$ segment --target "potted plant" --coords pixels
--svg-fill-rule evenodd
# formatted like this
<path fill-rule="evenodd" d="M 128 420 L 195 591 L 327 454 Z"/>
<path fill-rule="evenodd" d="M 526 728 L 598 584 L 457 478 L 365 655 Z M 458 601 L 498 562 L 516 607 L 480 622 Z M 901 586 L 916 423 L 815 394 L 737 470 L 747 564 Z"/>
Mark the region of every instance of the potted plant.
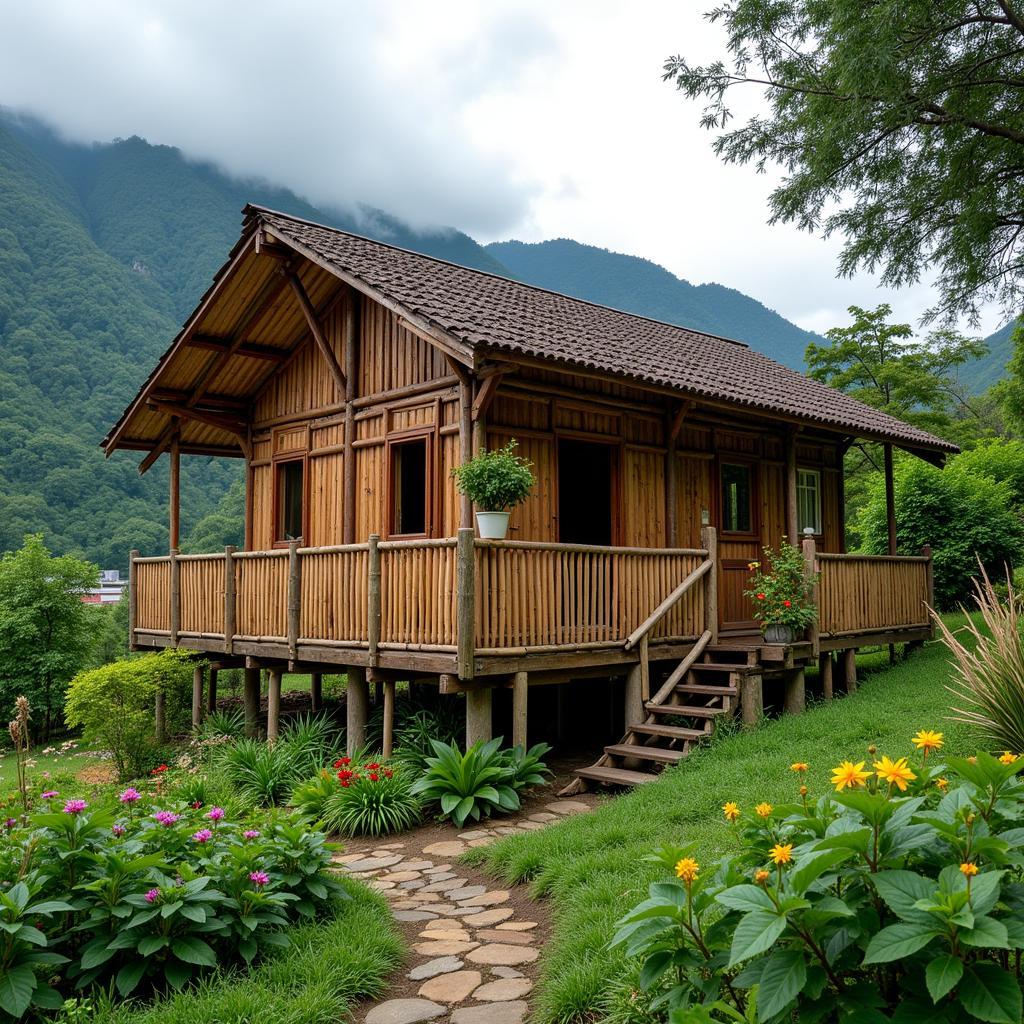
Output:
<path fill-rule="evenodd" d="M 761 623 L 763 636 L 767 643 L 780 644 L 790 643 L 816 620 L 817 611 L 813 598 L 813 589 L 817 578 L 806 571 L 801 550 L 783 540 L 778 550 L 764 548 L 764 562 L 749 562 L 751 575 L 749 587 L 743 592 L 753 603 L 755 620 Z"/>
<path fill-rule="evenodd" d="M 515 454 L 517 443 L 514 439 L 503 447 L 489 452 L 483 449 L 468 462 L 452 470 L 458 490 L 467 495 L 480 510 L 475 513 L 479 536 L 484 539 L 504 539 L 508 528 L 509 510 L 525 501 L 534 486 L 535 481 L 531 463 Z"/>

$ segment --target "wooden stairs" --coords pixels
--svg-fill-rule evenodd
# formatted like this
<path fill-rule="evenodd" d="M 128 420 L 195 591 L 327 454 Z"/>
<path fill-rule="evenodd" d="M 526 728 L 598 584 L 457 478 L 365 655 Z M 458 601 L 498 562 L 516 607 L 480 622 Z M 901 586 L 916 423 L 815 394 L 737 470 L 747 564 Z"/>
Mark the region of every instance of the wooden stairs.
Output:
<path fill-rule="evenodd" d="M 602 755 L 595 764 L 576 770 L 577 779 L 568 789 L 578 793 L 593 783 L 612 786 L 631 786 L 652 781 L 664 766 L 676 763 L 686 757 L 694 746 L 708 739 L 714 731 L 716 721 L 733 714 L 738 706 L 742 677 L 751 672 L 760 672 L 757 649 L 747 645 L 709 644 L 710 634 L 705 633 L 687 656 L 669 675 L 645 706 L 646 716 L 642 722 L 630 726 L 620 742 L 605 747 Z"/>

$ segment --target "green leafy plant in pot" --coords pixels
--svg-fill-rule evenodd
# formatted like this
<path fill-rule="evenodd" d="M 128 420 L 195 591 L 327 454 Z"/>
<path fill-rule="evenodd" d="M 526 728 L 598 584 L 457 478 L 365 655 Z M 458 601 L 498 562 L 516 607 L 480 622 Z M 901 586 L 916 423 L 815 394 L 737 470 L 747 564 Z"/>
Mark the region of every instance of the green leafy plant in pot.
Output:
<path fill-rule="evenodd" d="M 513 438 L 504 447 L 491 451 L 481 450 L 475 457 L 452 471 L 459 491 L 467 495 L 478 508 L 476 519 L 480 537 L 484 539 L 504 539 L 508 529 L 509 510 L 524 502 L 530 494 L 535 482 L 530 462 L 515 454 L 517 443 Z"/>
<path fill-rule="evenodd" d="M 807 573 L 800 549 L 784 541 L 778 549 L 764 548 L 764 562 L 751 562 L 748 567 L 751 573 L 749 585 L 743 594 L 751 600 L 754 619 L 760 623 L 765 640 L 770 643 L 790 643 L 817 619 L 817 611 L 813 598 L 816 575 Z"/>

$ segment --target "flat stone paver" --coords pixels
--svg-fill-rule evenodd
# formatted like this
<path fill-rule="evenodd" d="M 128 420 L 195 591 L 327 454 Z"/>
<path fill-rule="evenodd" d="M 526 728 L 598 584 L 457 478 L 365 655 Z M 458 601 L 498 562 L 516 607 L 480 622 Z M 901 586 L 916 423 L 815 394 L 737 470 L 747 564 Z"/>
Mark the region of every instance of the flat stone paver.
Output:
<path fill-rule="evenodd" d="M 472 907 L 487 907 L 507 902 L 510 897 L 510 893 L 506 890 L 497 890 L 493 891 L 488 891 L 461 901 L 463 906 Z"/>
<path fill-rule="evenodd" d="M 478 1006 L 460 1007 L 453 1012 L 451 1018 L 452 1024 L 521 1024 L 528 1010 L 528 1004 L 524 1001 L 518 1000 L 499 1003 L 489 1003 Z"/>
<path fill-rule="evenodd" d="M 381 868 L 388 867 L 398 863 L 403 859 L 401 854 L 389 854 L 389 855 L 378 857 L 370 857 L 345 863 L 346 868 L 350 871 L 355 872 L 375 871 Z"/>
<path fill-rule="evenodd" d="M 390 999 L 371 1008 L 365 1019 L 366 1024 L 413 1024 L 434 1019 L 446 1013 L 446 1006 L 421 998 Z"/>
<path fill-rule="evenodd" d="M 482 929 L 476 933 L 478 938 L 485 941 L 496 942 L 517 945 L 531 945 L 536 940 L 527 933 L 505 931 L 503 932 L 496 929 Z"/>
<path fill-rule="evenodd" d="M 493 943 L 480 946 L 468 952 L 466 958 L 470 962 L 480 964 L 511 966 L 516 966 L 535 961 L 539 954 L 537 948 L 497 943 Z"/>
<path fill-rule="evenodd" d="M 481 972 L 474 970 L 463 970 L 453 973 L 443 974 L 424 983 L 419 989 L 419 993 L 423 998 L 451 1004 L 463 1002 L 476 989 L 481 985 L 482 977 Z"/>
<path fill-rule="evenodd" d="M 427 846 L 423 849 L 423 853 L 434 856 L 447 857 L 455 857 L 460 855 L 465 852 L 466 844 L 460 841 L 440 841 Z"/>
<path fill-rule="evenodd" d="M 533 989 L 533 983 L 530 979 L 523 977 L 517 978 L 501 979 L 482 985 L 472 993 L 474 1000 L 486 1001 L 490 1002 L 518 1000 L 523 998 Z"/>
<path fill-rule="evenodd" d="M 455 956 L 446 956 L 427 961 L 415 967 L 407 973 L 406 977 L 415 981 L 420 981 L 432 978 L 438 975 L 460 970 L 464 965 L 462 960 Z"/>
<path fill-rule="evenodd" d="M 465 923 L 474 926 L 487 926 L 505 921 L 513 916 L 514 912 L 512 908 L 499 907 L 494 909 L 483 910 L 478 913 L 474 913 L 470 916 L 465 917 Z"/>
<path fill-rule="evenodd" d="M 474 941 L 443 940 L 418 943 L 413 946 L 414 951 L 424 956 L 436 957 L 441 956 L 462 954 L 474 949 L 480 944 Z"/>
<path fill-rule="evenodd" d="M 446 891 L 447 897 L 451 900 L 457 902 L 468 900 L 472 897 L 479 896 L 488 891 L 486 886 L 480 885 L 464 886 Z"/>

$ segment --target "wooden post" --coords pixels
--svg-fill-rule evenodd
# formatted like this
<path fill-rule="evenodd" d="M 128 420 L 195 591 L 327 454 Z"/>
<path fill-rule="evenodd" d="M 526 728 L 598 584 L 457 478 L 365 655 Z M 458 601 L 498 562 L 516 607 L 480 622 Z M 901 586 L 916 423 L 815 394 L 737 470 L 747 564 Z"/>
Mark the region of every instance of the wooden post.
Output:
<path fill-rule="evenodd" d="M 763 711 L 763 680 L 761 674 L 745 674 L 740 677 L 741 718 L 744 728 L 754 728 L 759 724 Z"/>
<path fill-rule="evenodd" d="M 528 707 L 528 674 L 524 672 L 516 672 L 513 679 L 512 710 L 512 745 L 527 748 L 528 744 L 527 711 Z"/>
<path fill-rule="evenodd" d="M 892 444 L 883 445 L 886 507 L 888 542 L 888 555 L 897 555 L 897 535 L 895 515 Z"/>
<path fill-rule="evenodd" d="M 135 642 L 135 632 L 137 621 L 138 597 L 138 575 L 136 560 L 141 554 L 136 548 L 130 552 L 129 562 L 128 609 L 128 649 L 133 651 L 137 649 Z"/>
<path fill-rule="evenodd" d="M 173 552 L 179 548 L 180 519 L 180 437 L 176 418 L 171 419 L 175 425 L 169 448 L 169 550 Z"/>
<path fill-rule="evenodd" d="M 298 551 L 298 541 L 290 540 L 288 544 L 288 573 L 287 638 L 289 657 L 292 661 L 297 659 L 297 645 L 299 633 L 301 608 L 301 563 Z"/>
<path fill-rule="evenodd" d="M 831 652 L 821 652 L 819 655 L 819 672 L 822 686 L 823 698 L 827 701 L 833 700 L 833 660 Z"/>
<path fill-rule="evenodd" d="M 644 719 L 644 707 L 642 685 L 642 670 L 639 664 L 632 666 L 626 676 L 624 695 L 624 721 L 627 731 L 631 726 L 641 724 Z"/>
<path fill-rule="evenodd" d="M 359 293 L 352 289 L 349 296 L 350 300 L 344 324 L 344 354 L 346 383 L 345 402 L 343 473 L 343 543 L 350 544 L 355 542 L 356 510 L 357 497 L 355 455 L 355 410 L 353 403 L 357 393 L 358 355 L 359 332 L 358 327 L 358 315 L 361 298 Z"/>
<path fill-rule="evenodd" d="M 323 703 L 322 686 L 322 673 L 312 673 L 310 677 L 310 687 L 311 709 L 314 712 L 319 712 L 322 708 Z"/>
<path fill-rule="evenodd" d="M 921 550 L 921 554 L 928 559 L 926 566 L 926 586 L 928 609 L 935 609 L 934 588 L 934 577 L 933 554 L 932 549 L 930 545 L 924 545 Z M 930 633 L 933 640 L 935 635 L 935 622 L 929 612 L 928 618 L 930 625 Z"/>
<path fill-rule="evenodd" d="M 677 512 L 677 470 L 676 441 L 677 433 L 673 428 L 672 421 L 666 421 L 667 440 L 666 449 L 665 480 L 666 519 L 666 543 L 668 547 L 675 547 L 679 546 Z"/>
<path fill-rule="evenodd" d="M 457 539 L 457 659 L 459 679 L 470 680 L 474 679 L 475 623 L 475 577 L 474 554 L 474 533 L 472 529 L 464 527 L 459 529 Z M 488 709 L 490 705 L 490 696 L 488 695 Z"/>
<path fill-rule="evenodd" d="M 180 564 L 178 560 L 178 553 L 177 549 L 171 549 L 170 556 L 170 637 L 171 646 L 177 646 L 180 627 Z"/>
<path fill-rule="evenodd" d="M 807 632 L 808 638 L 812 645 L 812 652 L 816 657 L 820 652 L 819 622 L 820 618 L 819 591 L 817 576 L 816 543 L 813 536 L 805 536 L 802 542 L 805 578 L 814 580 L 811 590 L 812 603 L 815 609 L 815 618 L 808 627 Z"/>
<path fill-rule="evenodd" d="M 237 549 L 232 545 L 227 545 L 225 549 L 224 602 L 224 632 L 225 636 L 224 647 L 225 652 L 231 654 L 234 648 L 234 636 L 236 632 L 236 587 L 234 554 Z"/>
<path fill-rule="evenodd" d="M 192 725 L 193 729 L 198 729 L 202 723 L 203 701 L 203 695 L 204 671 L 202 663 L 197 663 L 193 669 L 192 715 Z"/>
<path fill-rule="evenodd" d="M 798 541 L 797 486 L 797 434 L 795 430 L 790 430 L 786 436 L 785 454 L 786 460 L 786 487 L 785 494 L 786 528 L 787 538 L 790 544 L 796 545 Z"/>
<path fill-rule="evenodd" d="M 274 744 L 279 737 L 280 727 L 280 707 L 282 676 L 282 669 L 273 667 L 269 672 L 268 687 L 268 701 L 266 734 L 268 743 Z"/>
<path fill-rule="evenodd" d="M 260 685 L 261 681 L 260 670 L 255 668 L 244 668 L 243 699 L 245 726 L 245 736 L 253 738 L 259 735 L 259 728 Z"/>
<path fill-rule="evenodd" d="M 848 694 L 853 694 L 857 692 L 856 655 L 856 648 L 849 648 L 844 650 L 842 655 L 843 663 L 845 688 Z"/>
<path fill-rule="evenodd" d="M 641 699 L 644 706 L 650 699 L 650 676 L 649 653 L 649 634 L 645 633 L 642 637 L 639 644 L 639 654 L 640 658 L 639 665 L 640 669 Z"/>
<path fill-rule="evenodd" d="M 837 448 L 837 503 L 839 515 L 838 553 L 846 553 L 846 509 L 845 486 L 845 456 L 847 448 L 841 443 Z"/>
<path fill-rule="evenodd" d="M 396 684 L 394 680 L 390 679 L 383 682 L 383 722 L 382 753 L 383 759 L 388 759 L 392 756 L 393 748 L 394 722 L 395 694 Z"/>
<path fill-rule="evenodd" d="M 368 651 L 371 665 L 376 666 L 378 659 L 378 649 L 381 626 L 381 570 L 379 544 L 379 535 L 373 533 L 369 538 L 368 567 Z"/>
<path fill-rule="evenodd" d="M 472 380 L 466 373 L 459 386 L 459 451 L 460 465 L 464 465 L 471 460 L 473 455 L 472 448 Z M 468 495 L 460 492 L 460 529 L 471 529 L 473 525 L 473 512 L 472 503 Z"/>
<path fill-rule="evenodd" d="M 208 672 L 207 693 L 207 701 L 206 705 L 208 714 L 216 711 L 217 703 L 218 669 L 211 667 Z"/>
<path fill-rule="evenodd" d="M 472 687 L 466 691 L 466 745 L 467 749 L 479 742 L 486 742 L 492 738 L 492 689 L 487 686 Z"/>
<path fill-rule="evenodd" d="M 369 711 L 369 691 L 365 668 L 358 666 L 350 666 L 347 671 L 346 692 L 346 735 L 348 756 L 352 757 L 366 744 L 366 728 Z"/>
<path fill-rule="evenodd" d="M 708 551 L 708 558 L 712 563 L 712 568 L 704 575 L 705 629 L 711 633 L 709 644 L 714 645 L 718 643 L 718 632 L 719 628 L 717 588 L 718 584 L 718 572 L 717 535 L 715 527 L 709 525 L 701 527 L 701 546 Z"/>
<path fill-rule="evenodd" d="M 796 714 L 804 713 L 806 707 L 805 680 L 805 670 L 801 667 L 794 669 L 787 674 L 785 681 L 784 709 L 787 713 Z"/>
<path fill-rule="evenodd" d="M 163 744 L 166 740 L 166 724 L 165 697 L 162 688 L 158 688 L 155 695 L 154 720 L 154 724 L 155 740 L 157 744 Z"/>

